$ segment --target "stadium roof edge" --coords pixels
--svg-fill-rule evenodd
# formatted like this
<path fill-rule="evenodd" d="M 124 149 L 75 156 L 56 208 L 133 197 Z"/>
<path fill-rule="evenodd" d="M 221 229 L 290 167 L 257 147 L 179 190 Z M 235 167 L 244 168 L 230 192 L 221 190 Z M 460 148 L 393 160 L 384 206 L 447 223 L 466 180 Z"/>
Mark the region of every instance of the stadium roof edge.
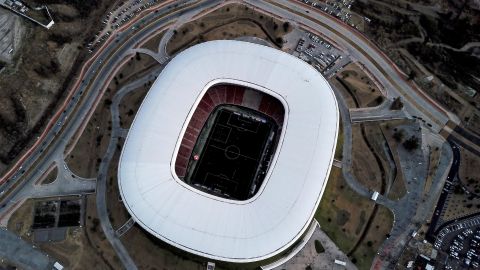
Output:
<path fill-rule="evenodd" d="M 280 253 L 296 242 L 309 226 L 325 188 L 333 159 L 337 137 L 339 113 L 334 93 L 323 76 L 312 67 L 300 60 L 281 51 L 260 45 L 238 41 L 212 41 L 193 46 L 180 53 L 169 63 L 156 80 L 141 106 L 129 131 L 121 157 L 118 171 L 120 192 L 125 205 L 135 221 L 152 234 L 176 247 L 195 254 L 217 260 L 241 263 L 264 260 Z M 258 86 L 251 88 L 271 91 L 274 95 L 281 96 L 288 108 L 282 139 L 277 150 L 277 161 L 259 196 L 245 204 L 231 203 L 209 197 L 183 185 L 177 180 L 171 164 L 175 162 L 177 146 L 198 99 L 209 83 L 219 80 L 231 80 Z"/>

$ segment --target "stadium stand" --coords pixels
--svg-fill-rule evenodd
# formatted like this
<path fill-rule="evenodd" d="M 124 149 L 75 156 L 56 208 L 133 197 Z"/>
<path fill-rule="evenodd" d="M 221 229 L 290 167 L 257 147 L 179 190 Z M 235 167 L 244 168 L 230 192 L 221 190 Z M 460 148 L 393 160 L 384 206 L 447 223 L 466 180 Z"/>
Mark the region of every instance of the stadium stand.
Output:
<path fill-rule="evenodd" d="M 269 116 L 274 119 L 277 125 L 281 128 L 283 123 L 284 111 L 283 105 L 276 98 L 261 92 L 242 86 L 226 84 L 213 85 L 204 95 L 198 105 L 188 125 L 181 143 L 178 156 L 175 165 L 175 170 L 178 177 L 182 179 L 185 176 L 190 158 L 198 136 L 200 133 L 211 112 L 219 105 L 226 104 L 237 105 L 259 111 Z M 259 99 L 258 101 L 252 100 L 252 96 Z M 251 98 L 246 98 L 248 96 Z"/>

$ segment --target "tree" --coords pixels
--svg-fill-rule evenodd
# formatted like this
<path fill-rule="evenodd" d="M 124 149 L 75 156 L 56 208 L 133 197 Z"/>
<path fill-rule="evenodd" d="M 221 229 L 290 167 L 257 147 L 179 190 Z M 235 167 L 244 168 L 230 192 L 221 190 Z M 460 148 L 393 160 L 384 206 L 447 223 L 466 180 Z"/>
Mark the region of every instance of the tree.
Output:
<path fill-rule="evenodd" d="M 314 243 L 316 252 L 319 254 L 324 252 L 325 250 L 323 246 L 319 240 L 315 240 Z"/>
<path fill-rule="evenodd" d="M 419 139 L 415 136 L 413 135 L 403 143 L 404 148 L 409 151 L 411 151 L 417 149 L 419 146 Z"/>
<path fill-rule="evenodd" d="M 392 103 L 390 107 L 390 110 L 401 110 L 403 107 L 403 103 L 400 97 L 396 97 Z"/>
<path fill-rule="evenodd" d="M 408 80 L 413 80 L 416 76 L 416 72 L 413 70 L 411 70 L 408 75 Z"/>
<path fill-rule="evenodd" d="M 393 137 L 397 142 L 401 142 L 402 141 L 404 137 L 404 133 L 403 130 L 397 130 L 393 133 Z"/>

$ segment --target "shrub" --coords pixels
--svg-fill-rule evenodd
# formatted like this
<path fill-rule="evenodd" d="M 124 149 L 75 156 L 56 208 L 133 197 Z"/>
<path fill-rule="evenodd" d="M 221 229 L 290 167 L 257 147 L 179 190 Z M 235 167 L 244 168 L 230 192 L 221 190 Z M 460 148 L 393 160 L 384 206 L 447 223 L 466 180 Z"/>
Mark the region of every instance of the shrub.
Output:
<path fill-rule="evenodd" d="M 325 250 L 323 246 L 319 240 L 315 240 L 314 245 L 315 245 L 315 249 L 318 254 L 323 253 Z"/>

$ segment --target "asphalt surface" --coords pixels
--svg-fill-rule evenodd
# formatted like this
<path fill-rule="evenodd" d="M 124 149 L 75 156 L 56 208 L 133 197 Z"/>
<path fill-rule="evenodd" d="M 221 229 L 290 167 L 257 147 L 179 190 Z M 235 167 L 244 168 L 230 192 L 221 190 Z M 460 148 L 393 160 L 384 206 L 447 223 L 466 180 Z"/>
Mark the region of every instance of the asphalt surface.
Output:
<path fill-rule="evenodd" d="M 386 121 L 398 119 L 406 119 L 408 118 L 406 114 L 403 109 L 399 110 L 390 110 L 390 105 L 391 107 L 392 102 L 386 99 L 383 103 L 378 106 L 374 107 L 362 108 L 353 108 L 349 110 L 352 123 L 364 122 L 381 121 Z"/>
<path fill-rule="evenodd" d="M 158 13 L 151 12 L 142 18 L 142 23 L 135 23 L 136 28 L 129 27 L 112 34 L 113 40 L 107 41 L 103 50 L 98 52 L 82 77 L 82 81 L 76 90 L 57 123 L 50 129 L 39 145 L 24 161 L 22 165 L 5 184 L 0 187 L 0 193 L 10 189 L 15 180 L 24 174 L 24 170 L 34 168 L 38 171 L 45 170 L 63 154 L 66 144 L 77 132 L 92 111 L 102 94 L 103 87 L 120 63 L 128 56 L 136 52 L 149 54 L 163 64 L 168 58 L 165 51 L 165 44 L 172 32 L 173 27 L 167 32 L 166 37 L 159 45 L 159 51 L 153 54 L 149 51 L 132 50 L 138 41 L 150 35 L 159 28 L 176 19 L 175 27 L 191 18 L 195 14 L 222 2 L 211 0 L 202 2 L 179 13 L 171 13 L 168 7 L 161 8 Z M 317 12 L 305 13 L 305 7 L 297 2 L 282 0 L 275 1 L 288 9 L 283 9 L 266 1 L 244 0 L 250 4 L 269 12 L 296 22 L 300 26 L 312 29 L 317 33 L 321 32 L 338 43 L 354 59 L 361 61 L 385 87 L 389 98 L 400 96 L 404 97 L 406 111 L 411 115 L 420 116 L 432 124 L 434 130 L 439 131 L 449 118 L 446 114 L 440 111 L 408 84 L 381 54 L 378 50 L 334 19 Z M 106 173 L 119 137 L 126 136 L 126 131 L 116 126 L 113 130 L 109 147 L 101 163 L 97 186 L 97 205 L 103 230 L 107 238 L 114 248 L 125 268 L 130 269 L 136 268 L 121 242 L 116 236 L 108 218 L 106 207 Z M 350 186 L 360 194 L 368 198 L 372 192 L 360 185 L 351 172 L 351 133 L 348 108 L 339 99 L 345 135 L 344 158 L 342 169 L 345 177 Z M 395 224 L 399 237 L 406 238 L 403 235 L 411 225 L 412 203 L 393 202 L 380 196 L 378 202 L 390 208 L 395 214 Z M 0 205 L 10 204 L 25 186 L 35 180 L 38 175 L 32 174 L 7 196 Z M 176 6 L 195 1 L 184 0 L 175 2 Z M 414 197 L 406 196 L 404 202 Z M 9 207 L 2 207 L 0 214 Z M 168 14 L 157 21 L 158 16 Z M 112 117 L 118 117 L 118 111 L 115 116 L 112 110 Z M 305 15 L 300 16 L 291 10 Z"/>
<path fill-rule="evenodd" d="M 38 148 L 29 156 L 25 160 L 20 168 L 5 184 L 0 187 L 0 193 L 12 188 L 14 181 L 25 173 L 26 169 L 35 167 L 35 173 L 29 175 L 14 189 L 2 198 L 0 205 L 0 217 L 9 210 L 9 206 L 13 206 L 20 192 L 24 192 L 26 186 L 35 182 L 39 177 L 38 173 L 47 170 L 50 165 L 60 157 L 63 161 L 63 154 L 67 144 L 77 133 L 101 97 L 104 86 L 121 62 L 133 53 L 132 48 L 141 40 L 149 36 L 159 28 L 174 20 L 179 20 L 178 12 L 172 13 L 170 4 L 155 13 L 151 12 L 142 19 L 143 24 L 154 22 L 140 29 L 130 27 L 117 34 L 114 41 L 107 43 L 105 48 L 96 55 L 95 60 L 87 69 L 79 86 L 76 90 L 56 124 L 49 130 Z M 101 225 L 108 239 L 112 244 L 116 252 L 126 269 L 136 269 L 135 265 L 124 248 L 122 243 L 116 237 L 110 223 L 106 209 L 104 181 L 100 181 L 103 175 L 99 175 L 97 182 L 97 195 L 101 195 L 97 203 L 98 210 L 100 214 Z M 187 10 L 196 13 L 216 4 L 216 1 L 211 0 L 192 7 L 188 7 Z M 175 2 L 174 6 L 183 6 L 197 1 L 184 0 Z M 160 19 L 157 17 L 168 14 Z M 120 128 L 119 132 L 126 134 Z M 101 164 L 106 164 L 103 160 Z M 111 142 L 115 141 L 117 136 Z"/>
<path fill-rule="evenodd" d="M 23 269 L 42 270 L 52 269 L 52 267 L 55 261 L 39 250 L 26 242 L 20 239 L 20 237 L 11 232 L 10 232 L 3 228 L 0 228 L 0 258 L 4 259 L 8 259 L 8 261 L 15 264 Z"/>
<path fill-rule="evenodd" d="M 460 164 L 460 151 L 457 145 L 449 140 L 449 142 L 452 148 L 453 156 L 453 162 L 447 177 L 447 179 L 440 195 L 440 197 L 434 211 L 434 213 L 431 219 L 430 226 L 425 236 L 426 240 L 430 242 L 434 242 L 435 240 L 437 229 L 445 206 L 446 200 L 451 191 L 454 186 L 454 182 L 458 180 L 457 177 Z"/>

